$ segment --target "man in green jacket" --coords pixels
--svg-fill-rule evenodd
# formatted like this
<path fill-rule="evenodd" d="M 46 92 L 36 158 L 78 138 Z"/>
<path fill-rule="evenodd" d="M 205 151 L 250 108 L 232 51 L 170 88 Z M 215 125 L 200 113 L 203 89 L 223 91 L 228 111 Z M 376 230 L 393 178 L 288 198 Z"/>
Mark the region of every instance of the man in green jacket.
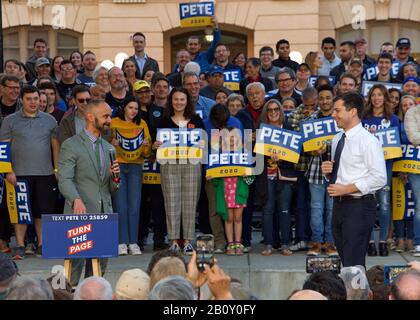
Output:
<path fill-rule="evenodd" d="M 71 214 L 102 213 L 113 213 L 111 198 L 111 194 L 118 189 L 119 185 L 118 179 L 113 179 L 111 175 L 118 176 L 120 171 L 119 164 L 115 161 L 111 166 L 110 152 L 115 148 L 101 137 L 103 133 L 110 125 L 112 110 L 107 103 L 102 100 L 92 100 L 86 106 L 84 112 L 86 122 L 86 126 L 84 130 L 78 134 L 64 141 L 61 147 L 58 169 L 59 181 L 58 186 L 65 199 L 64 213 Z M 83 259 L 74 259 L 71 277 L 71 283 L 75 286 L 79 281 L 85 260 Z M 86 265 L 85 278 L 92 275 L 92 267 L 89 261 Z M 102 272 L 104 272 L 107 263 L 107 259 L 100 259 Z"/>

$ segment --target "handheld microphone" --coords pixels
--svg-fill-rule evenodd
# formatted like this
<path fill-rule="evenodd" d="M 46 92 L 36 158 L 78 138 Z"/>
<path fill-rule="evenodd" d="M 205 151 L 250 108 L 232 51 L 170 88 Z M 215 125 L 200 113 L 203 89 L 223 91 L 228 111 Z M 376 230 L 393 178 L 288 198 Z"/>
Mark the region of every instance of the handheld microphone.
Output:
<path fill-rule="evenodd" d="M 329 140 L 327 141 L 326 142 L 326 152 L 323 154 L 322 159 L 324 161 L 332 161 L 332 142 L 333 141 Z"/>
<path fill-rule="evenodd" d="M 115 149 L 109 149 L 109 155 L 111 163 L 111 167 L 113 164 L 116 160 L 116 156 Z M 116 183 L 119 183 L 120 179 L 120 175 L 113 172 L 111 172 L 111 176 L 112 180 Z"/>

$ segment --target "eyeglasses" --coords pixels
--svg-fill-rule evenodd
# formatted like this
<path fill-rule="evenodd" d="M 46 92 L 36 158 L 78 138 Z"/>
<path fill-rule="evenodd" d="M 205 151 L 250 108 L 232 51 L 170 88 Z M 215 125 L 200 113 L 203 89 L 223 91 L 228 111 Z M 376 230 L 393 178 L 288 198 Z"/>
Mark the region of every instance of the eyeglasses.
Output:
<path fill-rule="evenodd" d="M 288 79 L 284 79 L 280 80 L 281 79 L 276 80 L 277 83 L 281 83 L 286 82 L 294 79 L 290 78 L 286 78 Z"/>
<path fill-rule="evenodd" d="M 85 98 L 87 99 L 78 99 L 76 100 L 80 103 L 86 103 L 86 104 L 90 102 L 92 100 L 89 98 Z"/>
<path fill-rule="evenodd" d="M 139 95 L 144 94 L 148 94 L 152 91 L 150 90 L 145 90 L 141 91 L 135 91 L 135 93 Z"/>
<path fill-rule="evenodd" d="M 273 112 L 279 112 L 280 110 L 280 108 L 278 107 L 274 108 L 268 108 L 267 111 L 268 113 Z"/>
<path fill-rule="evenodd" d="M 75 68 L 70 67 L 72 68 L 63 68 L 60 70 L 64 72 L 71 71 Z"/>

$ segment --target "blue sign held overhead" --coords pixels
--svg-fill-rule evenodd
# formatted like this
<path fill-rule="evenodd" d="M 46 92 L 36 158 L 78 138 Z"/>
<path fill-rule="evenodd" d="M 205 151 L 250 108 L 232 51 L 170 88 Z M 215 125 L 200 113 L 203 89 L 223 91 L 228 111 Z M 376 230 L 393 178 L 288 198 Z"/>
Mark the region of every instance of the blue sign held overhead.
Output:
<path fill-rule="evenodd" d="M 181 27 L 190 27 L 203 26 L 207 26 L 212 24 L 212 16 L 215 16 L 214 2 L 195 2 L 193 3 L 181 3 L 179 6 Z"/>
<path fill-rule="evenodd" d="M 42 215 L 43 251 L 43 258 L 50 259 L 65 259 L 88 258 L 106 258 L 118 256 L 118 214 L 102 213 L 96 214 L 64 214 Z"/>

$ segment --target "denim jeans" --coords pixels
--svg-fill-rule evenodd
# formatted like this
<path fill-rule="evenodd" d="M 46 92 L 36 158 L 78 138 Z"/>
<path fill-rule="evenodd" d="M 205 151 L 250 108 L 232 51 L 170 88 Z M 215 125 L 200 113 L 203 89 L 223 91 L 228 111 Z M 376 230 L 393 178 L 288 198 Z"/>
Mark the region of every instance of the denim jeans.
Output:
<path fill-rule="evenodd" d="M 290 236 L 290 208 L 292 197 L 292 193 L 295 185 L 295 183 L 268 179 L 268 198 L 266 203 L 263 208 L 263 236 L 266 245 L 273 245 L 273 217 L 277 215 L 280 218 L 277 220 L 279 224 L 278 228 L 281 233 L 281 245 L 288 245 Z"/>
<path fill-rule="evenodd" d="M 389 225 L 391 217 L 391 184 L 392 174 L 391 167 L 387 167 L 387 185 L 382 188 L 376 192 L 375 196 L 379 205 L 379 214 L 380 212 L 379 219 L 380 230 L 379 237 L 379 241 L 386 241 L 389 229 Z M 371 237 L 371 241 L 375 240 L 374 239 L 374 234 L 372 231 Z"/>
<path fill-rule="evenodd" d="M 398 239 L 402 239 L 413 240 L 413 231 L 414 233 L 413 226 L 413 220 L 394 220 L 394 227 L 397 240 Z M 406 233 L 405 231 L 406 228 Z"/>
<path fill-rule="evenodd" d="M 330 197 L 327 192 L 327 188 L 328 184 L 314 184 L 310 183 L 309 185 L 311 197 L 311 219 L 310 221 L 312 233 L 312 241 L 315 242 L 333 242 L 332 228 L 331 224 L 332 216 L 333 198 Z M 324 211 L 326 211 L 326 220 L 324 225 Z"/>
<path fill-rule="evenodd" d="M 413 218 L 414 240 L 414 245 L 420 245 L 420 174 L 409 174 L 408 178 L 412 188 L 415 202 L 416 203 L 416 207 L 415 214 Z"/>
<path fill-rule="evenodd" d="M 114 196 L 115 211 L 119 214 L 119 244 L 133 244 L 137 243 L 138 235 L 138 228 L 140 217 L 141 191 L 142 185 L 142 165 L 138 164 L 126 164 L 122 163 L 120 166 L 120 187 Z"/>
<path fill-rule="evenodd" d="M 307 177 L 305 176 L 305 172 L 297 171 L 298 179 L 296 186 L 296 208 L 295 212 L 296 226 L 296 240 L 305 241 L 310 241 L 311 237 L 310 218 L 310 208 L 309 204 L 310 198 L 309 183 Z"/>

